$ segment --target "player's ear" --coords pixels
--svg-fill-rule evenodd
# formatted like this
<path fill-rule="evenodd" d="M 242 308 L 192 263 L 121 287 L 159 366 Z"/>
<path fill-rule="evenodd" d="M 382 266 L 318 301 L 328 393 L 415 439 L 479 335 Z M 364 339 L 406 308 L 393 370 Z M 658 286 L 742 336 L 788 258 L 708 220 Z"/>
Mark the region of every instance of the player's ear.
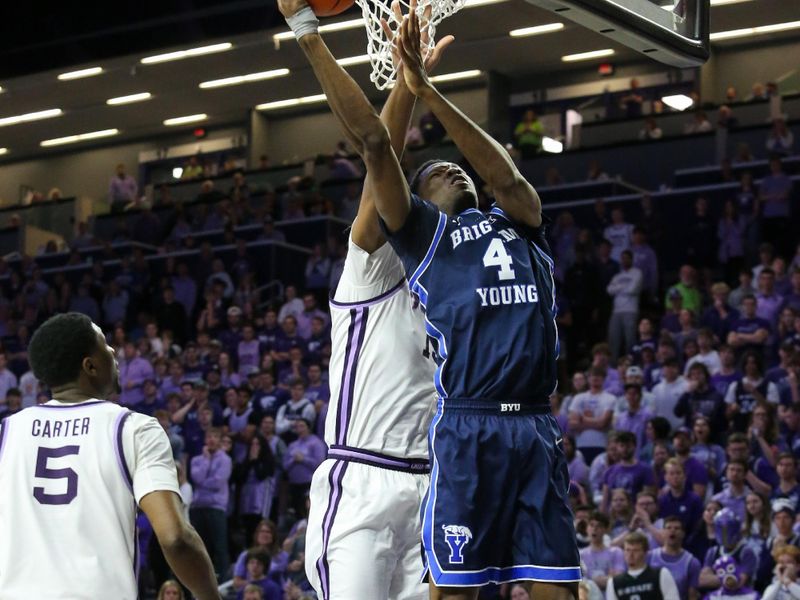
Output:
<path fill-rule="evenodd" d="M 82 371 L 94 377 L 97 373 L 97 368 L 95 363 L 92 357 L 85 357 L 81 363 Z"/>

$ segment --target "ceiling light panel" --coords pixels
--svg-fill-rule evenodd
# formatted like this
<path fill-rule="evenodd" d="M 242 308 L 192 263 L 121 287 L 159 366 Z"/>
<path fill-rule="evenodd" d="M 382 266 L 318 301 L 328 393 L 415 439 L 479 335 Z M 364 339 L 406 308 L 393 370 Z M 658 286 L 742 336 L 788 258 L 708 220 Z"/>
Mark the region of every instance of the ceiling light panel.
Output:
<path fill-rule="evenodd" d="M 199 86 L 202 89 L 211 89 L 260 81 L 286 76 L 290 74 L 290 69 L 282 68 L 267 71 L 229 77 L 200 83 Z"/>
<path fill-rule="evenodd" d="M 174 126 L 197 122 L 202 121 L 208 119 L 208 114 L 203 113 L 197 114 L 170 118 L 163 121 L 164 126 Z"/>
<path fill-rule="evenodd" d="M 66 81 L 96 76 L 101 74 L 104 72 L 102 67 L 93 67 L 64 73 L 57 75 L 58 80 L 62 81 Z"/>
<path fill-rule="evenodd" d="M 151 93 L 147 92 L 142 92 L 108 99 L 105 103 L 112 106 L 121 105 L 139 102 L 151 99 L 153 97 Z"/>
<path fill-rule="evenodd" d="M 562 62 L 573 62 L 587 60 L 609 56 L 616 52 L 612 49 L 603 49 L 599 50 L 591 51 L 562 56 Z"/>
<path fill-rule="evenodd" d="M 91 132 L 46 140 L 40 142 L 40 146 L 45 147 L 50 147 L 74 143 L 113 136 L 120 133 L 118 129 L 114 128 L 115 129 L 110 129 Z"/>
<path fill-rule="evenodd" d="M 553 32 L 564 29 L 564 23 L 552 23 L 512 30 L 508 33 L 512 37 L 523 37 Z"/>
<path fill-rule="evenodd" d="M 50 109 L 8 117 L 0 118 L 0 127 L 35 121 L 59 116 L 63 115 L 63 111 L 58 108 L 54 109 Z"/>
<path fill-rule="evenodd" d="M 274 110 L 284 108 L 315 103 L 324 102 L 327 98 L 325 94 L 320 94 L 316 95 L 308 96 L 297 98 L 275 101 L 264 103 L 256 106 L 256 110 L 265 111 Z"/>
<path fill-rule="evenodd" d="M 179 60 L 216 53 L 227 51 L 233 48 L 233 43 L 225 42 L 206 46 L 183 50 L 175 51 L 143 58 L 140 62 L 143 64 L 155 64 Z"/>

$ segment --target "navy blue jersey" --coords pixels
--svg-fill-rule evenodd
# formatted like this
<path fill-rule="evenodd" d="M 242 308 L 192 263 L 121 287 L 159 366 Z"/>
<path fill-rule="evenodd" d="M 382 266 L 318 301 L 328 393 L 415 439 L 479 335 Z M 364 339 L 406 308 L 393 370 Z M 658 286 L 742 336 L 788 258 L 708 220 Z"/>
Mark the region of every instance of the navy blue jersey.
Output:
<path fill-rule="evenodd" d="M 436 391 L 444 398 L 494 400 L 505 403 L 544 404 L 556 386 L 556 362 L 558 351 L 552 256 L 542 228 L 531 228 L 514 222 L 497 206 L 487 214 L 471 208 L 450 218 L 428 202 L 412 195 L 410 212 L 403 228 L 387 237 L 404 264 L 410 287 L 425 308 L 427 332 L 436 341 L 438 369 L 435 378 Z"/>

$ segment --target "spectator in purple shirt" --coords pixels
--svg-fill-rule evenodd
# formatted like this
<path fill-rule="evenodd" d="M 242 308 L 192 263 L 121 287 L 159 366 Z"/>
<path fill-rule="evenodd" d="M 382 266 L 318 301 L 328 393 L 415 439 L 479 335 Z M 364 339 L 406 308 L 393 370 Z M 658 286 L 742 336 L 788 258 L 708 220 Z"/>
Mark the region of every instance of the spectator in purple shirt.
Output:
<path fill-rule="evenodd" d="M 328 321 L 328 315 L 318 308 L 316 299 L 313 294 L 305 294 L 303 298 L 303 310 L 297 316 L 297 332 L 300 337 L 308 339 L 312 332 L 311 327 L 313 318 L 317 317 L 323 319 L 323 325 L 327 325 Z"/>
<path fill-rule="evenodd" d="M 291 506 L 295 509 L 295 513 L 299 518 L 305 514 L 306 497 L 309 490 L 313 473 L 326 457 L 327 450 L 323 441 L 311 432 L 312 423 L 305 419 L 295 419 L 294 424 L 294 429 L 297 439 L 290 444 L 284 457 L 283 466 L 288 478 L 290 499 Z"/>
<path fill-rule="evenodd" d="M 742 301 L 742 314 L 733 324 L 732 329 L 728 336 L 728 344 L 736 350 L 740 355 L 746 351 L 764 352 L 765 346 L 768 342 L 772 328 L 771 323 L 757 315 L 757 298 L 752 295 L 746 295 Z"/>
<path fill-rule="evenodd" d="M 779 483 L 772 492 L 771 500 L 785 499 L 790 502 L 794 511 L 797 512 L 800 507 L 800 484 L 797 479 L 797 460 L 793 454 L 785 452 L 778 456 L 776 469 L 779 479 Z"/>
<path fill-rule="evenodd" d="M 288 561 L 288 553 L 282 550 L 279 542 L 277 528 L 273 522 L 268 520 L 260 520 L 252 536 L 252 545 L 250 549 L 257 548 L 267 553 L 271 560 L 267 575 L 277 583 L 281 583 Z M 247 583 L 247 560 L 248 550 L 244 550 L 239 555 L 233 567 L 233 586 L 236 591 L 242 590 Z"/>
<path fill-rule="evenodd" d="M 726 466 L 725 472 L 727 480 L 726 484 L 721 492 L 713 496 L 713 499 L 719 502 L 724 508 L 728 508 L 732 510 L 740 521 L 745 521 L 746 509 L 745 502 L 749 489 L 745 484 L 745 479 L 748 469 L 747 465 L 744 461 L 738 460 L 730 460 Z"/>
<path fill-rule="evenodd" d="M 260 362 L 260 342 L 255 336 L 255 331 L 254 326 L 248 323 L 242 327 L 242 336 L 237 347 L 237 356 L 239 368 L 238 370 L 240 375 L 247 374 L 253 369 L 258 369 Z"/>
<path fill-rule="evenodd" d="M 154 372 L 151 364 L 145 359 L 139 356 L 134 342 L 126 342 L 124 346 L 124 357 L 119 366 L 121 392 L 120 399 L 120 404 L 127 406 L 134 407 L 138 405 L 144 397 L 143 387 L 146 380 L 153 378 Z"/>
<path fill-rule="evenodd" d="M 648 565 L 654 568 L 665 568 L 669 570 L 673 577 L 677 586 L 680 598 L 686 600 L 695 600 L 699 597 L 698 590 L 701 565 L 700 561 L 688 551 L 683 549 L 683 542 L 685 538 L 685 529 L 683 521 L 677 516 L 667 516 L 663 523 L 663 530 L 664 542 L 663 546 L 649 551 L 648 556 Z"/>
<path fill-rule="evenodd" d="M 126 205 L 137 200 L 138 188 L 136 180 L 126 173 L 125 165 L 121 163 L 116 166 L 116 176 L 111 179 L 109 186 L 109 202 L 112 212 L 121 212 Z"/>
<path fill-rule="evenodd" d="M 741 582 L 746 585 L 754 579 L 757 566 L 756 556 L 744 541 L 742 521 L 732 510 L 723 508 L 714 517 L 713 521 L 717 545 L 710 547 L 706 553 L 699 579 L 700 588 L 717 589 L 723 584 L 711 567 L 720 556 L 732 556 L 740 566 L 741 572 Z"/>
<path fill-rule="evenodd" d="M 728 304 L 728 298 L 731 290 L 726 283 L 718 282 L 711 286 L 712 304 L 703 311 L 700 324 L 713 332 L 717 339 L 722 341 L 726 340 L 733 324 L 739 317 L 739 312 Z"/>
<path fill-rule="evenodd" d="M 206 432 L 205 443 L 202 453 L 191 460 L 191 477 L 194 487 L 194 494 L 190 510 L 191 523 L 197 530 L 210 554 L 219 582 L 227 573 L 229 564 L 227 520 L 227 512 L 229 496 L 229 482 L 232 471 L 232 460 L 221 448 L 222 434 L 218 428 L 211 428 Z"/>
<path fill-rule="evenodd" d="M 247 585 L 244 590 L 240 591 L 237 597 L 240 600 L 244 600 L 246 588 L 250 585 L 261 587 L 263 600 L 283 600 L 283 593 L 280 587 L 267 576 L 270 568 L 271 560 L 269 554 L 258 548 L 253 548 L 248 551 L 247 556 L 246 570 L 247 574 Z"/>
<path fill-rule="evenodd" d="M 645 432 L 647 423 L 654 415 L 647 410 L 642 408 L 641 404 L 642 400 L 642 386 L 636 383 L 629 383 L 625 385 L 625 399 L 627 402 L 627 409 L 617 415 L 615 420 L 614 429 L 618 431 L 626 431 L 635 435 L 637 452 L 647 443 Z"/>
<path fill-rule="evenodd" d="M 293 315 L 288 315 L 282 322 L 283 334 L 276 339 L 272 352 L 272 357 L 276 364 L 282 366 L 289 361 L 289 350 L 294 347 L 303 347 L 306 341 L 297 333 L 297 320 Z"/>
<path fill-rule="evenodd" d="M 604 590 L 609 579 L 625 571 L 624 557 L 621 549 L 616 547 L 608 547 L 605 543 L 605 538 L 610 525 L 609 519 L 603 512 L 597 511 L 590 515 L 587 528 L 590 545 L 580 551 L 580 558 L 585 567 L 585 576 L 595 582 L 601 590 Z"/>
<path fill-rule="evenodd" d="M 775 272 L 770 268 L 763 268 L 758 276 L 758 292 L 756 295 L 757 308 L 756 309 L 756 316 L 763 319 L 769 323 L 774 330 L 777 321 L 778 315 L 785 302 L 784 298 L 775 291 Z"/>
<path fill-rule="evenodd" d="M 680 428 L 672 435 L 673 447 L 677 461 L 682 465 L 685 477 L 686 486 L 701 498 L 705 498 L 709 478 L 707 469 L 702 463 L 691 455 L 691 442 L 690 431 L 686 428 Z"/>
<path fill-rule="evenodd" d="M 636 460 L 636 450 L 637 440 L 633 433 L 626 431 L 619 431 L 617 435 L 617 442 L 621 458 L 620 462 L 610 468 L 605 474 L 603 486 L 603 499 L 601 505 L 602 509 L 608 510 L 611 491 L 618 488 L 624 489 L 632 498 L 642 491 L 655 492 L 655 480 L 652 468 Z"/>
<path fill-rule="evenodd" d="M 792 179 L 783 172 L 780 157 L 772 157 L 769 162 L 770 168 L 770 174 L 763 179 L 759 188 L 759 199 L 762 205 L 762 218 L 763 238 L 771 241 L 783 255 L 789 252 L 790 220 L 790 197 L 792 189 Z"/>
<path fill-rule="evenodd" d="M 659 508 L 659 513 L 662 518 L 673 516 L 679 518 L 686 531 L 694 531 L 702 517 L 703 507 L 703 502 L 701 498 L 687 487 L 684 468 L 678 459 L 672 458 L 667 461 L 665 468 L 665 477 L 668 489 L 664 490 L 658 500 Z"/>

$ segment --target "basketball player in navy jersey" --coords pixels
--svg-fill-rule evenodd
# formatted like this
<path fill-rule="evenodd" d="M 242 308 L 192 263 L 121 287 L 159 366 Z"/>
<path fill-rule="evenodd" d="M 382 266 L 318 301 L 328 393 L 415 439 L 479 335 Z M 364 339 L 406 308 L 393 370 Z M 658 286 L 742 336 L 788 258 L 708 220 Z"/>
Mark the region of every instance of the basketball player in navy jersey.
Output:
<path fill-rule="evenodd" d="M 403 77 L 410 91 L 427 103 L 461 151 L 494 192 L 497 204 L 487 216 L 477 210 L 477 194 L 473 182 L 459 166 L 436 160 L 423 165 L 408 186 L 390 142 L 390 135 L 360 88 L 337 63 L 318 34 L 316 20 L 304 0 L 279 0 L 279 5 L 320 81 L 330 106 L 354 148 L 364 160 L 373 187 L 375 204 L 387 237 L 404 264 L 411 289 L 426 309 L 426 330 L 437 346 L 438 367 L 434 380 L 440 402 L 428 437 L 432 463 L 431 486 L 423 507 L 423 545 L 431 599 L 476 599 L 479 587 L 491 582 L 532 581 L 533 598 L 575 598 L 581 575 L 572 515 L 568 505 L 568 472 L 559 429 L 547 401 L 556 385 L 556 359 L 558 354 L 552 258 L 543 234 L 540 200 L 534 189 L 522 178 L 505 150 L 447 101 L 429 82 L 421 53 L 419 23 L 413 9 L 402 25 L 397 41 L 403 61 Z"/>

